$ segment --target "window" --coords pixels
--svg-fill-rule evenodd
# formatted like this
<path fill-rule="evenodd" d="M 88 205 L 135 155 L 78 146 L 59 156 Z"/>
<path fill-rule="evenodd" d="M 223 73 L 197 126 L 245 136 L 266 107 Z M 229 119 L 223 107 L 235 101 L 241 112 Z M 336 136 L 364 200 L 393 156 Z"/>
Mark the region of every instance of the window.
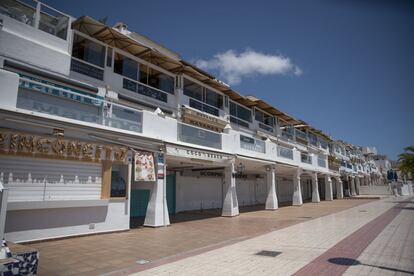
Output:
<path fill-rule="evenodd" d="M 189 103 L 191 108 L 192 107 L 210 114 L 217 116 L 219 116 L 219 109 L 223 109 L 223 96 L 213 91 L 203 87 L 189 80 L 184 79 L 184 89 L 183 94 L 191 98 Z"/>
<path fill-rule="evenodd" d="M 126 197 L 127 185 L 126 186 L 127 170 L 127 166 L 123 165 L 114 165 L 112 166 L 111 179 L 111 184 L 110 197 Z"/>
<path fill-rule="evenodd" d="M 107 57 L 106 66 L 111 67 L 112 67 L 112 63 L 113 49 L 109 47 L 108 46 L 107 53 Z"/>
<path fill-rule="evenodd" d="M 152 68 L 148 68 L 148 82 L 144 84 L 148 84 L 150 86 L 166 92 L 172 94 L 174 94 L 174 78 L 157 70 Z"/>
<path fill-rule="evenodd" d="M 115 53 L 114 64 L 114 72 L 134 80 L 137 80 L 138 76 L 138 64 L 137 62 L 118 53 Z"/>
<path fill-rule="evenodd" d="M 252 115 L 251 110 L 248 109 L 244 107 L 233 102 L 230 102 L 230 115 L 248 122 L 251 122 L 252 120 Z"/>
<path fill-rule="evenodd" d="M 104 67 L 105 57 L 105 46 L 103 46 L 90 40 L 76 34 L 74 36 L 72 52 L 72 56 L 76 58 L 87 62 L 100 67 Z"/>
<path fill-rule="evenodd" d="M 273 116 L 272 116 L 257 109 L 255 109 L 255 120 L 269 126 L 273 126 L 274 124 L 274 120 Z"/>
<path fill-rule="evenodd" d="M 184 90 L 183 92 L 186 96 L 202 101 L 202 86 L 199 85 L 186 79 L 184 79 Z"/>

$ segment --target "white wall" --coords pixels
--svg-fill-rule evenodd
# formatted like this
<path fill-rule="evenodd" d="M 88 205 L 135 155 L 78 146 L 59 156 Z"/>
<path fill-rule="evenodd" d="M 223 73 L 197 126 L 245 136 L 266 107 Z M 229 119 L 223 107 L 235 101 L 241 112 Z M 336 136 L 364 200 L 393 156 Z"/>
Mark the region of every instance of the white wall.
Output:
<path fill-rule="evenodd" d="M 129 212 L 127 199 L 118 201 L 110 201 L 108 206 L 46 209 L 31 210 L 11 211 L 7 212 L 5 235 L 6 240 L 14 242 L 19 242 L 42 239 L 47 239 L 66 236 L 96 233 L 110 231 L 129 229 Z M 90 224 L 94 224 L 94 229 L 89 229 Z"/>

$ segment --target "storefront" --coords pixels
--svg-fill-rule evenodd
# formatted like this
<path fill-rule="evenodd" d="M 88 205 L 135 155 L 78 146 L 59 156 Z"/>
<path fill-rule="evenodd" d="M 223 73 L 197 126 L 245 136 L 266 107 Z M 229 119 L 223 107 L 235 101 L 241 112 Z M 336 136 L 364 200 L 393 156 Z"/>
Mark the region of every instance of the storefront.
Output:
<path fill-rule="evenodd" d="M 1 128 L 0 133 L 0 179 L 9 190 L 6 224 L 6 239 L 13 241 L 21 241 L 82 234 L 105 231 L 125 230 L 129 228 L 128 211 L 124 206 L 128 198 L 128 178 L 130 167 L 128 163 L 128 147 L 113 144 L 88 141 L 79 139 L 63 138 L 65 132 L 61 129 L 54 129 L 54 135 L 24 132 L 12 129 Z"/>
<path fill-rule="evenodd" d="M 192 210 L 221 209 L 226 194 L 225 179 L 225 168 L 229 166 L 234 158 L 232 155 L 180 146 L 172 145 L 167 145 L 166 149 L 167 157 L 167 197 L 170 198 L 168 205 L 169 209 L 173 209 L 175 212 L 179 212 Z M 168 185 L 172 188 L 168 191 Z M 175 202 L 173 199 L 175 195 Z"/>

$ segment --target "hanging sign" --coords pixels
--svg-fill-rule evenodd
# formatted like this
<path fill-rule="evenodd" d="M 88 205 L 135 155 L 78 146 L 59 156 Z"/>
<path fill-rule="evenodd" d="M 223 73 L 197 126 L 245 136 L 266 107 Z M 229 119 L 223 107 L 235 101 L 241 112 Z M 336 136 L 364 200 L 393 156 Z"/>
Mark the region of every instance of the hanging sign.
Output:
<path fill-rule="evenodd" d="M 164 154 L 160 153 L 158 153 L 157 156 L 157 178 L 160 179 L 164 179 L 164 167 L 165 163 L 164 158 Z"/>
<path fill-rule="evenodd" d="M 139 151 L 135 152 L 134 180 L 137 181 L 155 181 L 155 171 L 154 158 L 152 153 L 148 152 L 142 152 Z"/>

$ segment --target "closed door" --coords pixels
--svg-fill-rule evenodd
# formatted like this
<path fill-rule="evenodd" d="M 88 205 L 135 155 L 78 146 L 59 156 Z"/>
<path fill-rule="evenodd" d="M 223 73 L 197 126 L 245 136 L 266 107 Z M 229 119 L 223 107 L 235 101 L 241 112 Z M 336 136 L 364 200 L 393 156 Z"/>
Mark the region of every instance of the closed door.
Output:
<path fill-rule="evenodd" d="M 138 189 L 133 189 L 135 190 L 131 190 L 130 209 L 130 213 L 131 217 L 145 217 L 149 200 L 150 196 L 150 190 Z"/>
<path fill-rule="evenodd" d="M 173 174 L 167 175 L 166 180 L 166 197 L 168 209 L 169 214 L 175 214 L 176 206 L 176 177 L 175 173 Z"/>

